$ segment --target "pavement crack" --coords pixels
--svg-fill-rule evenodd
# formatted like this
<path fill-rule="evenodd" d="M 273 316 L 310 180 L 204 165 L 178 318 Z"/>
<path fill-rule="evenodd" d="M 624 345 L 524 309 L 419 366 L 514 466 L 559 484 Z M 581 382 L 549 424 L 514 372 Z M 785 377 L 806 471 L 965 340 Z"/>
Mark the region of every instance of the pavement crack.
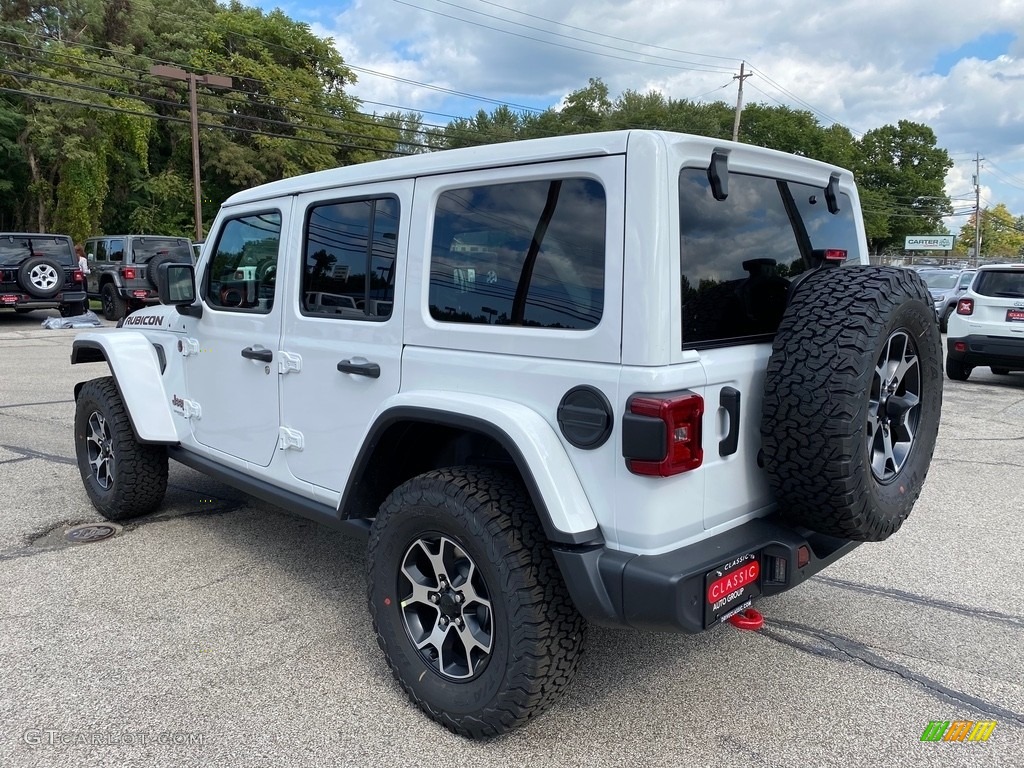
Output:
<path fill-rule="evenodd" d="M 773 640 L 812 654 L 845 662 L 858 662 L 874 669 L 918 686 L 935 698 L 972 709 L 986 716 L 1012 723 L 1024 729 L 1024 715 L 996 704 L 946 686 L 938 681 L 901 664 L 889 660 L 874 652 L 865 644 L 851 638 L 794 622 L 776 619 L 772 625 L 823 643 L 825 647 L 817 649 L 810 645 L 781 636 L 778 632 L 763 630 L 759 633 Z"/>
<path fill-rule="evenodd" d="M 873 595 L 949 612 L 975 619 L 979 619 L 1017 629 L 1024 629 L 1024 617 L 991 610 L 968 606 L 924 596 L 896 589 L 859 583 L 818 574 L 812 579 L 841 589 Z"/>
<path fill-rule="evenodd" d="M 77 460 L 75 459 L 33 450 L 26 448 L 4 444 L 0 444 L 1 448 L 16 454 L 25 458 L 39 459 L 50 462 L 71 465 L 77 465 Z"/>
<path fill-rule="evenodd" d="M 22 403 L 16 403 L 0 405 L 0 410 L 4 409 L 34 406 L 60 404 L 75 403 L 74 399 L 64 399 L 62 400 L 45 401 Z"/>

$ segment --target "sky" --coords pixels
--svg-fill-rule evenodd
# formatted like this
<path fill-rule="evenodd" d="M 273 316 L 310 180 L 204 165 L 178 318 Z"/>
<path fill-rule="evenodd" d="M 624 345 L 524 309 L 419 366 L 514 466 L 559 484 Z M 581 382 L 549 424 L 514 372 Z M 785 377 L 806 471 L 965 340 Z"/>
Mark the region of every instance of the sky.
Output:
<path fill-rule="evenodd" d="M 740 61 L 753 76 L 745 80 L 743 100 L 812 111 L 823 125 L 840 122 L 857 134 L 905 119 L 928 124 L 956 163 L 945 181 L 957 212 L 967 212 L 946 222 L 957 233 L 974 205 L 975 156 L 981 155 L 980 182 L 983 208 L 1004 203 L 1016 217 L 1024 214 L 1024 0 L 768 0 L 344 0 L 329 6 L 316 0 L 284 0 L 278 4 L 254 3 L 268 10 L 278 6 L 293 19 L 307 23 L 316 35 L 331 38 L 359 81 L 346 91 L 363 101 L 366 112 L 418 111 L 427 123 L 441 124 L 504 104 L 541 110 L 559 104 L 568 93 L 586 87 L 591 76 L 602 79 L 613 99 L 626 90 L 657 90 L 671 98 L 735 103 Z"/>

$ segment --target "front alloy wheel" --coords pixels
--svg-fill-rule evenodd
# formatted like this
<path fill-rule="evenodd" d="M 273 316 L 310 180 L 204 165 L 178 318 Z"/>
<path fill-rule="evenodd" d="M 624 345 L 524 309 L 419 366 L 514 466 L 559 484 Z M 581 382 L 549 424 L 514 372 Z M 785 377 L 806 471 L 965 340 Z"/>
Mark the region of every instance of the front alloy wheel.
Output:
<path fill-rule="evenodd" d="M 899 329 L 890 334 L 877 361 L 872 382 L 867 425 L 869 439 L 868 447 L 872 473 L 879 482 L 886 483 L 892 481 L 901 471 L 913 447 L 920 418 L 921 402 L 921 368 L 916 345 L 905 330 Z"/>
<path fill-rule="evenodd" d="M 115 470 L 113 448 L 113 441 L 107 421 L 100 412 L 94 411 L 88 417 L 87 423 L 86 448 L 93 479 L 101 489 L 108 491 L 113 486 Z"/>

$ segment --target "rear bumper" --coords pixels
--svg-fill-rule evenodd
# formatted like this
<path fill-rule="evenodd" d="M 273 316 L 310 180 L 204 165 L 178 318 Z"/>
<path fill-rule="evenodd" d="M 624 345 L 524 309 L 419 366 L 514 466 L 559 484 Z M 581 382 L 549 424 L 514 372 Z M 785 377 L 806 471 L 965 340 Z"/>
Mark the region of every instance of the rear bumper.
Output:
<path fill-rule="evenodd" d="M 12 291 L 0 290 L 0 309 L 28 308 L 35 309 L 55 309 L 65 304 L 86 301 L 86 291 L 65 291 L 49 298 L 41 299 L 17 290 Z M 14 297 L 14 301 L 10 302 L 8 297 Z"/>
<path fill-rule="evenodd" d="M 1024 336 L 1016 338 L 970 335 L 962 338 L 947 338 L 947 354 L 949 359 L 961 363 L 966 366 L 988 366 L 1015 369 L 1024 369 Z"/>
<path fill-rule="evenodd" d="M 751 552 L 758 552 L 761 558 L 762 596 L 777 594 L 793 588 L 851 551 L 861 543 L 831 537 L 792 527 L 774 516 L 751 521 L 709 539 L 659 555 L 637 555 L 601 547 L 585 549 L 554 548 L 554 553 L 577 609 L 592 623 L 657 631 L 696 633 L 705 629 L 705 575 L 713 569 Z M 773 580 L 772 557 L 786 559 L 785 573 L 780 580 Z M 809 562 L 802 568 L 797 568 L 797 550 L 806 545 L 810 552 Z"/>

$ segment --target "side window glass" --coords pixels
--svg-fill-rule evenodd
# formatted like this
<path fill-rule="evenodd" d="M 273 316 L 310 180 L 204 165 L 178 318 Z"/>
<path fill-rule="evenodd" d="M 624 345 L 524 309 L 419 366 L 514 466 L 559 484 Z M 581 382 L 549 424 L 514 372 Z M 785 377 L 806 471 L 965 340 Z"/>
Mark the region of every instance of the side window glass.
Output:
<path fill-rule="evenodd" d="M 593 179 L 567 178 L 480 186 L 447 191 L 440 196 L 435 213 L 430 270 L 429 303 L 431 316 L 437 321 L 581 330 L 591 329 L 599 323 L 603 311 L 605 262 L 606 198 L 602 185 Z"/>
<path fill-rule="evenodd" d="M 122 262 L 124 259 L 124 239 L 112 239 L 107 242 L 107 258 L 113 262 Z"/>
<path fill-rule="evenodd" d="M 961 289 L 965 289 L 970 286 L 974 276 L 973 272 L 972 274 L 966 274 L 961 277 L 960 284 Z"/>
<path fill-rule="evenodd" d="M 305 237 L 305 261 L 303 274 L 301 307 L 304 314 L 363 320 L 385 320 L 392 315 L 399 211 L 398 199 L 387 197 L 326 203 L 311 207 L 307 217 Z"/>
<path fill-rule="evenodd" d="M 92 244 L 93 252 L 95 256 L 95 260 L 99 262 L 107 262 L 107 254 L 106 241 L 100 240 L 98 241 L 93 241 Z"/>
<path fill-rule="evenodd" d="M 239 310 L 257 313 L 270 313 L 274 301 L 281 226 L 281 215 L 277 211 L 243 216 L 226 221 L 221 228 L 206 272 L 204 296 L 206 303 L 213 308 Z"/>

